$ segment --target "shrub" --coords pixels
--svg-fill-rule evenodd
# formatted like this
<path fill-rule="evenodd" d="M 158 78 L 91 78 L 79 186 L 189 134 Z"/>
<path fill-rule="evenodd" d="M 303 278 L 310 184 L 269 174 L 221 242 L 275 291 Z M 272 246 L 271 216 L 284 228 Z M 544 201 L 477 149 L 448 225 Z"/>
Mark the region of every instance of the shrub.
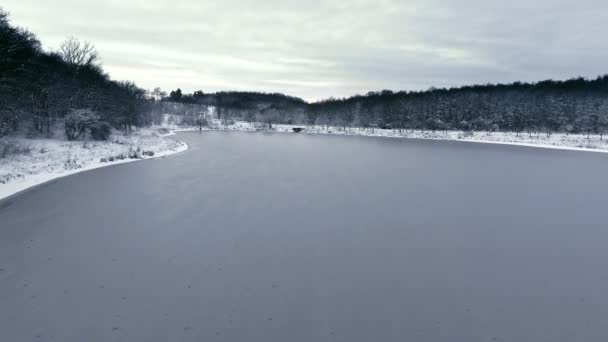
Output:
<path fill-rule="evenodd" d="M 472 126 L 468 121 L 464 120 L 460 122 L 460 127 L 462 131 L 467 132 L 472 131 L 473 127 Z"/>
<path fill-rule="evenodd" d="M 69 140 L 76 140 L 89 133 L 94 140 L 107 140 L 111 132 L 111 127 L 107 122 L 103 121 L 99 115 L 88 109 L 76 109 L 71 111 L 65 118 L 64 124 L 66 136 Z"/>
<path fill-rule="evenodd" d="M 79 109 L 77 110 L 72 110 L 66 115 L 64 123 L 65 130 L 66 136 L 69 140 L 75 140 L 79 138 L 86 133 L 87 128 L 95 122 L 99 120 L 98 115 L 87 109 Z"/>
<path fill-rule="evenodd" d="M 111 127 L 107 122 L 103 121 L 97 121 L 93 123 L 92 124 L 90 128 L 89 128 L 91 136 L 94 140 L 107 140 L 109 137 L 111 133 Z"/>
<path fill-rule="evenodd" d="M 71 158 L 69 155 L 64 163 L 64 169 L 66 170 L 70 170 L 77 169 L 81 168 L 81 166 L 78 162 L 78 160 L 76 156 L 73 157 L 75 158 Z"/>
<path fill-rule="evenodd" d="M 140 149 L 139 148 L 135 151 L 130 150 L 128 154 L 128 158 L 131 159 L 141 159 Z"/>

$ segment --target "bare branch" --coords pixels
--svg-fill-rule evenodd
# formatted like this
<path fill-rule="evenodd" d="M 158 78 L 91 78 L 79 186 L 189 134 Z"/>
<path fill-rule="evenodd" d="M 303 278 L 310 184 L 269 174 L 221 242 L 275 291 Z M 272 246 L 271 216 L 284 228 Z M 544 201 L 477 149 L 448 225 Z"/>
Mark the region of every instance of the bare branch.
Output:
<path fill-rule="evenodd" d="M 85 66 L 96 65 L 99 61 L 99 56 L 93 44 L 87 41 L 81 42 L 78 39 L 71 37 L 62 43 L 58 52 L 61 57 L 66 63 L 76 66 Z"/>

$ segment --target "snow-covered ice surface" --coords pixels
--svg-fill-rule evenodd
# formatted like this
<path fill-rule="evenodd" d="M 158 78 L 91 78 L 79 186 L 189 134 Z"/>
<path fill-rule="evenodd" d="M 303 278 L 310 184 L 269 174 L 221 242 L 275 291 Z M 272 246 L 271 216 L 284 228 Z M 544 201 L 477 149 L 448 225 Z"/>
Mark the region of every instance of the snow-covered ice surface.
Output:
<path fill-rule="evenodd" d="M 159 133 L 157 129 L 141 129 L 129 134 L 117 133 L 112 135 L 108 141 L 72 141 L 53 139 L 8 138 L 3 143 L 10 143 L 30 151 L 23 154 L 10 155 L 4 158 L 0 158 L 0 199 L 7 197 L 32 187 L 54 179 L 77 173 L 102 167 L 146 159 L 163 157 L 188 150 L 187 144 L 166 137 L 172 133 L 165 134 Z"/>
<path fill-rule="evenodd" d="M 604 268 L 608 255 L 604 188 L 608 157 L 590 153 L 558 153 L 548 150 L 459 143 L 428 143 L 395 139 L 228 132 L 177 134 L 191 145 L 192 152 L 159 161 L 84 173 L 75 179 L 42 187 L 12 203 L 0 203 L 0 341 L 104 342 L 108 341 L 183 342 L 218 341 L 361 342 L 378 341 L 569 342 L 608 341 L 608 271 Z"/>
<path fill-rule="evenodd" d="M 543 133 L 535 133 L 531 134 L 523 132 L 518 134 L 511 132 L 478 132 L 444 131 L 399 130 L 370 128 L 361 128 L 322 126 L 273 125 L 271 131 L 287 133 L 293 133 L 293 127 L 299 127 L 304 128 L 303 133 L 314 134 L 324 134 L 347 135 L 395 138 L 422 139 L 456 141 L 496 144 L 504 144 L 531 147 L 608 153 L 608 138 L 604 139 L 597 135 L 592 135 L 588 138 L 587 134 L 575 134 L 555 133 L 548 136 Z M 229 125 L 223 125 L 217 120 L 212 120 L 209 128 L 204 126 L 201 130 L 269 131 L 268 125 L 259 123 L 255 124 L 239 121 Z M 198 131 L 199 127 L 168 125 L 166 127 L 176 132 L 185 131 Z"/>

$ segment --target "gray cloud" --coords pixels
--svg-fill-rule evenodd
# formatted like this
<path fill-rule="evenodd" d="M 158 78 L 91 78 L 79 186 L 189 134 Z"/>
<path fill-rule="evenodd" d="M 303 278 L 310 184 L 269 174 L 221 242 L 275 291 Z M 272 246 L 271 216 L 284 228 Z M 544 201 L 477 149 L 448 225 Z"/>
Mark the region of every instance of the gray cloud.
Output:
<path fill-rule="evenodd" d="M 72 35 L 94 42 L 104 60 L 104 65 L 114 78 L 134 80 L 142 87 L 209 91 L 233 89 L 284 92 L 309 99 L 344 96 L 379 89 L 425 89 L 431 86 L 453 86 L 471 83 L 530 81 L 548 78 L 566 78 L 580 75 L 591 77 L 607 72 L 604 66 L 608 53 L 603 39 L 608 30 L 608 3 L 604 1 L 578 0 L 493 1 L 471 0 L 352 0 L 274 0 L 258 1 L 248 0 L 200 1 L 196 0 L 148 1 L 113 0 L 89 2 L 70 0 L 4 0 L 3 5 L 12 15 L 13 21 L 34 31 L 50 49 L 56 48 L 65 37 Z"/>

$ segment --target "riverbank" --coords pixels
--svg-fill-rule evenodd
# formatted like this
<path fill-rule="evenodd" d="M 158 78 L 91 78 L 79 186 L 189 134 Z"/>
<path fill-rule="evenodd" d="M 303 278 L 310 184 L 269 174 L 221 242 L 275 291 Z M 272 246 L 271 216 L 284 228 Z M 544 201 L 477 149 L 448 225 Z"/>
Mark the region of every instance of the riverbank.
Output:
<path fill-rule="evenodd" d="M 164 125 L 139 130 L 130 134 L 116 133 L 107 141 L 71 141 L 56 139 L 43 139 L 9 138 L 0 142 L 0 200 L 32 187 L 54 179 L 89 170 L 138 160 L 162 157 L 185 151 L 189 148 L 185 143 L 168 138 L 176 132 L 199 131 L 199 127 L 191 126 Z M 436 140 L 509 145 L 578 151 L 608 153 L 608 141 L 597 136 L 556 133 L 551 135 L 539 134 L 493 132 L 429 131 L 411 130 L 405 131 L 370 128 L 360 128 L 321 126 L 274 125 L 270 130 L 267 125 L 238 122 L 228 125 L 223 125 L 217 121 L 213 121 L 210 127 L 202 127 L 201 131 L 267 131 L 285 133 L 294 133 L 293 128 L 300 127 L 304 129 L 302 134 L 322 134 Z"/>
<path fill-rule="evenodd" d="M 598 135 L 555 133 L 549 135 L 542 133 L 486 132 L 440 131 L 403 130 L 325 126 L 273 125 L 271 130 L 265 125 L 238 121 L 233 124 L 223 125 L 215 120 L 209 127 L 203 127 L 202 130 L 248 131 L 270 131 L 286 133 L 294 133 L 293 128 L 299 127 L 303 129 L 302 133 L 311 134 L 320 134 L 343 135 L 378 137 L 432 140 L 457 141 L 477 143 L 499 144 L 554 149 L 593 152 L 608 153 L 608 140 Z M 198 131 L 200 127 L 170 125 L 172 126 L 162 126 L 175 132 L 186 131 Z"/>
<path fill-rule="evenodd" d="M 158 158 L 182 152 L 188 149 L 187 144 L 168 138 L 165 131 L 160 132 L 156 129 L 140 129 L 132 133 L 126 134 L 118 132 L 114 133 L 108 141 L 69 141 L 62 139 L 31 139 L 19 137 L 9 137 L 0 141 L 0 199 L 2 199 L 48 181 L 81 172 L 103 167 L 145 159 Z"/>

